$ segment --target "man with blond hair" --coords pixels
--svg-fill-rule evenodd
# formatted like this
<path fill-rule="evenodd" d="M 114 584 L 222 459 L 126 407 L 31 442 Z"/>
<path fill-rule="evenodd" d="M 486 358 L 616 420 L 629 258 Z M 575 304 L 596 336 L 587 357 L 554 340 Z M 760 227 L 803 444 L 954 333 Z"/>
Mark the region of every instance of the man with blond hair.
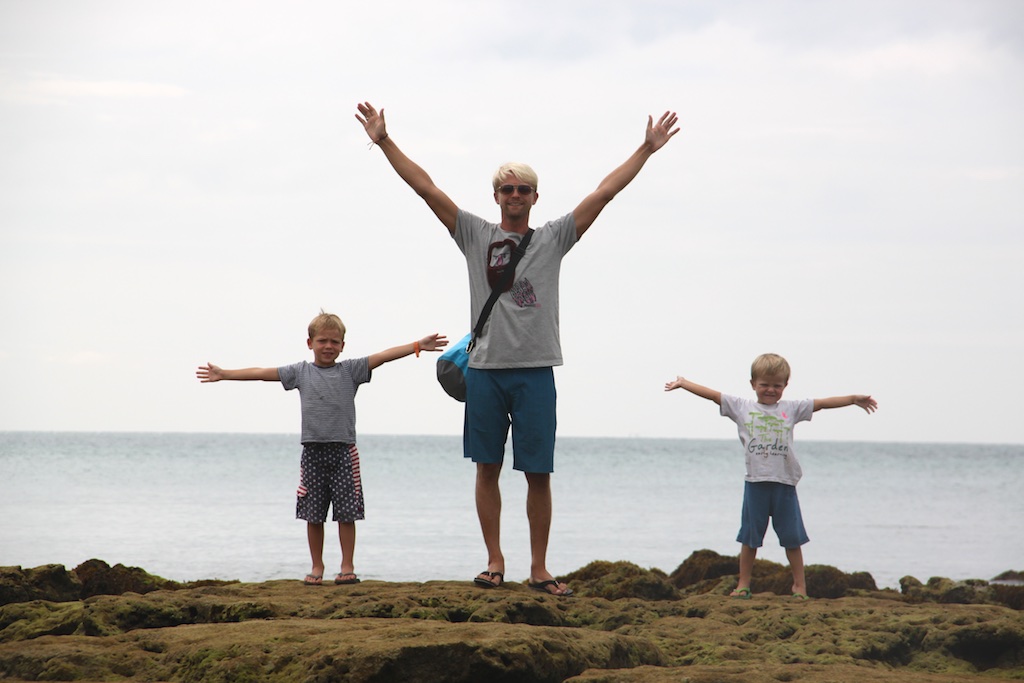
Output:
<path fill-rule="evenodd" d="M 546 559 L 552 512 L 550 477 L 553 467 L 556 417 L 553 367 L 562 364 L 559 330 L 558 286 L 561 260 L 587 230 L 607 204 L 632 181 L 649 158 L 678 132 L 676 113 L 666 111 L 656 123 L 649 117 L 643 144 L 571 212 L 536 229 L 515 272 L 512 284 L 500 295 L 471 353 L 466 378 L 464 454 L 476 463 L 475 503 L 488 556 L 487 568 L 473 579 L 476 584 L 487 589 L 499 586 L 504 582 L 505 562 L 500 543 L 501 496 L 498 482 L 510 425 L 512 429 L 513 468 L 525 473 L 531 550 L 530 587 L 553 595 L 568 596 L 573 592 L 549 572 Z M 401 151 L 387 131 L 384 114 L 367 102 L 359 104 L 356 117 L 399 175 L 424 201 L 452 236 L 466 259 L 470 283 L 472 322 L 476 320 L 524 236 L 529 232 L 530 211 L 539 199 L 537 174 L 526 164 L 512 163 L 499 167 L 492 180 L 494 199 L 500 210 L 501 222 L 494 224 L 461 209 L 436 186 L 428 174 Z"/>

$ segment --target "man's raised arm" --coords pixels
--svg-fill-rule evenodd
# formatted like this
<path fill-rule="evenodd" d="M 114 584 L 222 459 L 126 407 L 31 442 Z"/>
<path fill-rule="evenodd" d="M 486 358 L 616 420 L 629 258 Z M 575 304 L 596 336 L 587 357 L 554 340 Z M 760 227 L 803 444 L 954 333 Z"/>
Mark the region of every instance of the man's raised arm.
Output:
<path fill-rule="evenodd" d="M 634 179 L 651 155 L 667 143 L 669 139 L 679 131 L 678 127 L 673 128 L 679 119 L 675 112 L 665 112 L 655 126 L 653 117 L 649 116 L 644 143 L 621 165 L 613 171 L 599 184 L 598 188 L 584 199 L 573 212 L 576 225 L 577 238 L 581 237 L 609 202 Z"/>
<path fill-rule="evenodd" d="M 388 134 L 384 117 L 384 110 L 377 111 L 368 101 L 357 105 L 358 113 L 355 117 L 363 126 L 371 141 L 381 148 L 388 160 L 401 178 L 421 197 L 450 233 L 454 234 L 458 209 L 454 202 L 436 186 L 428 174 L 400 150 Z"/>

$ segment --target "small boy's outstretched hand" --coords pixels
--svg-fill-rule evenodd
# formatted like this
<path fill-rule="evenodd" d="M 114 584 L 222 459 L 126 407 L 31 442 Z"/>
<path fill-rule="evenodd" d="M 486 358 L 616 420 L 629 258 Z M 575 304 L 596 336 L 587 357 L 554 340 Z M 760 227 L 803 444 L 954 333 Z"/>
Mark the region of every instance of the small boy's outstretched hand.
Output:
<path fill-rule="evenodd" d="M 697 396 L 714 402 L 721 406 L 721 392 L 698 384 L 681 376 L 677 376 L 676 380 L 665 384 L 665 391 L 670 391 L 679 388 L 681 388 Z"/>
<path fill-rule="evenodd" d="M 684 378 L 680 376 L 677 376 L 676 380 L 669 382 L 665 383 L 665 391 L 669 391 L 683 387 Z"/>
<path fill-rule="evenodd" d="M 197 368 L 196 375 L 202 383 L 217 382 L 224 378 L 221 368 L 210 363 L 205 366 L 200 366 Z"/>
<path fill-rule="evenodd" d="M 853 400 L 854 404 L 862 408 L 869 414 L 877 410 L 877 401 L 868 395 L 854 395 Z"/>
<path fill-rule="evenodd" d="M 439 351 L 449 343 L 446 336 L 435 333 L 422 338 L 419 342 L 419 348 L 423 351 Z"/>

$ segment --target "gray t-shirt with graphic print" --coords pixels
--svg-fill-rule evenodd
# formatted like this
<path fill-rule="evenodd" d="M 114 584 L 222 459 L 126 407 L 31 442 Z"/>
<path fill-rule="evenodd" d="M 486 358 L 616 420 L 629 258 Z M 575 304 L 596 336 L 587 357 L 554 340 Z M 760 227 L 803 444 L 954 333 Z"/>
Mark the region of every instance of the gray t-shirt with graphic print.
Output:
<path fill-rule="evenodd" d="M 499 297 L 470 356 L 469 367 L 482 369 L 530 368 L 562 365 L 559 328 L 559 280 L 561 260 L 577 241 L 575 221 L 571 213 L 536 229 L 524 256 L 518 265 L 514 281 L 510 289 Z M 470 286 L 471 326 L 475 325 L 478 317 L 491 292 L 491 283 L 511 256 L 512 251 L 522 238 L 520 234 L 503 231 L 500 226 L 459 209 L 453 238 L 466 258 Z"/>
<path fill-rule="evenodd" d="M 355 395 L 359 385 L 370 381 L 371 375 L 367 357 L 347 359 L 325 368 L 306 361 L 278 368 L 278 375 L 285 390 L 299 389 L 301 410 L 301 440 L 302 444 L 335 442 L 351 444 L 356 443 L 356 430 Z"/>

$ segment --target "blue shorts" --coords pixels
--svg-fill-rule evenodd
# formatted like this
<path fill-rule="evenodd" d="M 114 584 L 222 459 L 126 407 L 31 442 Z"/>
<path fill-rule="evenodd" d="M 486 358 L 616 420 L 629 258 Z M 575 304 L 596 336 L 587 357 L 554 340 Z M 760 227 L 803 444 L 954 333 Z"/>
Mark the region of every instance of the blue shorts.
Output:
<path fill-rule="evenodd" d="M 503 462 L 505 445 L 511 425 L 515 470 L 531 473 L 552 473 L 556 426 L 556 393 L 552 367 L 536 368 L 487 370 L 468 368 L 466 374 L 467 390 L 464 431 L 464 456 L 477 463 L 498 464 Z"/>
<path fill-rule="evenodd" d="M 364 519 L 364 500 L 361 482 L 359 455 L 355 444 L 333 443 L 309 443 L 304 445 L 301 459 L 300 480 L 297 490 L 296 517 L 312 523 L 325 523 L 329 507 L 333 507 L 333 522 L 351 522 Z"/>
<path fill-rule="evenodd" d="M 770 517 L 781 546 L 788 549 L 798 548 L 809 541 L 803 522 L 795 486 L 774 482 L 745 482 L 741 522 L 741 527 L 736 540 L 742 544 L 752 548 L 761 548 Z"/>

